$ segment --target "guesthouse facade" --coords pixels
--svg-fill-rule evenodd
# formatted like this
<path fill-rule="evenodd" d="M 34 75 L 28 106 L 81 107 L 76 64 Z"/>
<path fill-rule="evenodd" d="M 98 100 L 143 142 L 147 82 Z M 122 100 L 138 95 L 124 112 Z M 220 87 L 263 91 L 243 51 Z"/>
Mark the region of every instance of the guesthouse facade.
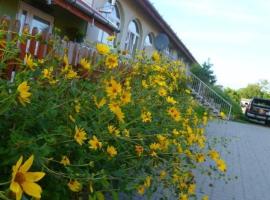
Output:
<path fill-rule="evenodd" d="M 132 57 L 137 50 L 144 50 L 149 55 L 156 50 L 154 43 L 155 37 L 161 33 L 167 34 L 169 41 L 169 46 L 162 52 L 172 59 L 180 59 L 188 65 L 197 64 L 196 60 L 187 48 L 168 24 L 162 17 L 149 0 L 8 0 L 0 0 L 0 16 L 5 15 L 19 20 L 21 24 L 29 24 L 30 28 L 37 27 L 40 32 L 46 29 L 51 32 L 55 29 L 60 30 L 61 36 L 67 36 L 70 40 L 81 43 L 87 41 L 93 44 L 97 42 L 107 43 L 107 37 L 114 34 L 116 38 L 114 45 L 118 45 L 122 50 L 126 50 Z"/>

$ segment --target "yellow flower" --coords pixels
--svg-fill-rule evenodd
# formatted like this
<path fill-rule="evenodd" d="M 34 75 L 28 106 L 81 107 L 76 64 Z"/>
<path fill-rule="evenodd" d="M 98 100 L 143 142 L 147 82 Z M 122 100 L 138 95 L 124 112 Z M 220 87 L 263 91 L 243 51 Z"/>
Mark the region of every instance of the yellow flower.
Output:
<path fill-rule="evenodd" d="M 220 112 L 220 116 L 223 120 L 226 119 L 226 116 L 224 112 Z"/>
<path fill-rule="evenodd" d="M 120 136 L 120 132 L 117 128 L 112 125 L 109 125 L 108 128 L 109 133 L 118 137 Z"/>
<path fill-rule="evenodd" d="M 38 199 L 42 198 L 41 197 L 42 189 L 36 182 L 40 180 L 45 176 L 45 172 L 28 172 L 32 165 L 33 164 L 34 156 L 32 155 L 26 160 L 24 164 L 22 164 L 23 159 L 22 155 L 20 158 L 17 162 L 12 168 L 12 177 L 10 186 L 10 190 L 14 193 L 16 194 L 16 200 L 20 200 L 22 197 L 23 192 L 24 192 L 28 195 Z"/>
<path fill-rule="evenodd" d="M 218 152 L 214 150 L 210 150 L 208 153 L 208 155 L 212 160 L 217 161 L 220 157 L 219 153 Z"/>
<path fill-rule="evenodd" d="M 152 121 L 152 116 L 151 112 L 147 111 L 143 111 L 141 114 L 141 116 L 142 122 L 147 123 Z"/>
<path fill-rule="evenodd" d="M 108 55 L 105 60 L 105 64 L 108 69 L 112 69 L 117 67 L 118 65 L 118 56 L 116 55 Z"/>
<path fill-rule="evenodd" d="M 203 125 L 206 126 L 208 121 L 208 117 L 205 115 L 204 114 L 202 121 Z"/>
<path fill-rule="evenodd" d="M 107 96 L 113 99 L 117 97 L 118 94 L 121 94 L 122 90 L 122 88 L 121 84 L 117 83 L 112 77 L 111 79 L 107 84 L 106 90 Z"/>
<path fill-rule="evenodd" d="M 97 43 L 96 46 L 96 48 L 99 54 L 103 55 L 107 55 L 110 51 L 110 49 L 108 45 L 100 43 Z"/>
<path fill-rule="evenodd" d="M 92 136 L 94 137 L 90 140 L 89 140 L 88 144 L 89 142 L 89 148 L 91 149 L 98 150 L 96 149 L 101 149 L 102 147 L 102 142 L 100 142 L 96 136 Z"/>
<path fill-rule="evenodd" d="M 179 111 L 174 107 L 172 107 L 168 109 L 168 113 L 174 120 L 178 122 L 179 120 L 180 122 L 181 118 Z"/>
<path fill-rule="evenodd" d="M 117 155 L 117 151 L 115 147 L 111 146 L 108 146 L 107 148 L 107 152 L 110 156 L 111 157 L 115 157 Z"/>
<path fill-rule="evenodd" d="M 74 192 L 80 192 L 82 188 L 82 187 L 81 183 L 76 180 L 70 180 L 68 184 L 69 189 Z"/>
<path fill-rule="evenodd" d="M 162 170 L 160 173 L 159 177 L 161 178 L 159 179 L 164 179 L 165 178 L 167 174 L 166 171 Z"/>
<path fill-rule="evenodd" d="M 176 137 L 180 135 L 180 132 L 175 129 L 173 129 L 172 134 Z"/>
<path fill-rule="evenodd" d="M 166 100 L 169 104 L 173 104 L 173 105 L 177 103 L 177 101 L 174 101 L 176 100 L 172 97 L 168 96 L 166 99 Z"/>
<path fill-rule="evenodd" d="M 192 195 L 195 194 L 196 190 L 196 185 L 194 184 L 190 184 L 188 188 L 188 194 Z"/>
<path fill-rule="evenodd" d="M 108 37 L 107 36 L 107 41 L 113 41 L 115 38 L 115 36 L 113 35 Z"/>
<path fill-rule="evenodd" d="M 113 103 L 109 104 L 109 107 L 112 113 L 113 112 L 115 114 L 120 122 L 124 122 L 124 118 L 125 118 L 124 114 L 121 109 L 119 105 L 116 103 Z"/>
<path fill-rule="evenodd" d="M 90 66 L 91 66 L 90 62 L 88 61 L 84 58 L 82 58 L 79 63 L 85 70 L 90 70 Z"/>
<path fill-rule="evenodd" d="M 131 101 L 131 93 L 128 91 L 124 91 L 121 97 L 121 103 L 125 105 L 126 104 L 130 103 Z"/>
<path fill-rule="evenodd" d="M 225 172 L 227 169 L 227 167 L 225 161 L 221 159 L 217 159 L 219 160 L 216 160 L 217 167 L 221 172 Z"/>
<path fill-rule="evenodd" d="M 206 195 L 204 195 L 201 200 L 209 200 L 209 197 Z"/>
<path fill-rule="evenodd" d="M 30 86 L 28 86 L 27 81 L 22 82 L 17 88 L 18 93 L 19 91 L 19 96 L 18 98 L 20 102 L 24 107 L 25 105 L 25 103 L 30 103 L 30 99 L 29 99 L 31 95 L 30 91 L 29 93 Z"/>
<path fill-rule="evenodd" d="M 146 81 L 147 80 L 142 80 L 142 87 L 144 88 L 148 88 L 149 86 Z"/>
<path fill-rule="evenodd" d="M 67 75 L 66 73 L 66 78 L 69 79 L 71 79 L 78 78 L 77 73 L 78 72 L 73 71 L 75 70 L 69 69 Z"/>
<path fill-rule="evenodd" d="M 197 160 L 198 163 L 202 163 L 205 162 L 205 156 L 203 154 L 199 154 L 196 156 Z"/>
<path fill-rule="evenodd" d="M 62 156 L 62 160 L 59 162 L 65 166 L 70 165 L 70 161 L 68 157 L 66 156 Z"/>
<path fill-rule="evenodd" d="M 160 55 L 156 50 L 152 55 L 152 59 L 157 62 L 160 61 Z"/>
<path fill-rule="evenodd" d="M 179 200 L 189 200 L 188 195 L 184 194 L 181 194 Z"/>
<path fill-rule="evenodd" d="M 153 179 L 149 176 L 147 176 L 144 182 L 144 186 L 147 188 L 149 188 L 151 185 L 151 179 Z"/>
<path fill-rule="evenodd" d="M 160 144 L 158 143 L 154 143 L 150 144 L 150 150 L 154 150 L 155 151 L 160 149 Z"/>
<path fill-rule="evenodd" d="M 144 148 L 142 146 L 138 145 L 136 145 L 135 147 L 135 151 L 139 157 L 140 156 L 141 156 L 144 151 Z"/>
<path fill-rule="evenodd" d="M 30 53 L 29 56 L 26 54 L 24 60 L 27 67 L 29 67 L 33 72 L 35 65 L 36 67 L 36 63 L 34 63 L 32 58 Z"/>
<path fill-rule="evenodd" d="M 63 58 L 64 66 L 68 66 L 69 64 L 69 60 L 67 55 L 65 54 Z"/>
<path fill-rule="evenodd" d="M 167 96 L 167 90 L 164 88 L 160 88 L 158 92 L 159 95 L 163 97 Z"/>
<path fill-rule="evenodd" d="M 106 100 L 107 99 L 103 98 L 98 102 L 96 96 L 93 96 L 94 102 L 98 109 L 102 107 L 106 104 Z"/>
<path fill-rule="evenodd" d="M 143 195 L 145 192 L 145 188 L 142 184 L 141 186 L 138 186 L 137 190 L 138 194 Z"/>
<path fill-rule="evenodd" d="M 87 135 L 83 128 L 78 128 L 76 125 L 75 129 L 75 133 L 74 138 L 76 142 L 80 145 L 82 145 L 87 138 L 86 135 Z"/>
<path fill-rule="evenodd" d="M 123 135 L 126 137 L 130 137 L 130 135 L 129 130 L 125 129 L 124 128 Z"/>
<path fill-rule="evenodd" d="M 42 71 L 43 77 L 44 78 L 49 79 L 53 78 L 52 77 L 53 68 L 48 68 L 50 69 L 45 69 Z"/>

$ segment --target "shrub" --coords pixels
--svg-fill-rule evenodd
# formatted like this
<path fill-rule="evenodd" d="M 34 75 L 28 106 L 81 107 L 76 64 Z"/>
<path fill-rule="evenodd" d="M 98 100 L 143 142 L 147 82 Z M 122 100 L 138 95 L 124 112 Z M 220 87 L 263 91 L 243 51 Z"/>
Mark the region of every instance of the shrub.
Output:
<path fill-rule="evenodd" d="M 126 60 L 122 53 L 116 49 L 110 49 L 105 45 L 98 45 L 99 62 L 93 64 L 87 58 L 83 58 L 78 66 L 70 66 L 66 56 L 54 54 L 42 60 L 37 60 L 27 55 L 25 61 L 16 59 L 20 66 L 20 70 L 16 75 L 15 81 L 11 83 L 4 79 L 0 79 L 0 149 L 1 197 L 16 197 L 20 200 L 22 194 L 26 200 L 29 196 L 40 198 L 42 186 L 42 199 L 104 199 L 106 195 L 117 199 L 120 192 L 129 195 L 139 194 L 151 196 L 159 186 L 169 187 L 182 200 L 195 195 L 195 179 L 192 171 L 203 163 L 208 156 L 215 161 L 214 169 L 218 169 L 223 174 L 226 170 L 226 165 L 217 152 L 207 145 L 204 129 L 208 119 L 207 114 L 198 116 L 195 111 L 197 105 L 187 91 L 185 66 L 180 61 L 170 61 L 156 53 L 152 58 L 147 58 L 142 54 L 138 54 L 135 60 Z M 4 72 L 8 62 L 3 62 L 0 74 Z M 32 174 L 27 171 L 38 171 Z M 14 47 L 14 53 L 18 50 Z"/>

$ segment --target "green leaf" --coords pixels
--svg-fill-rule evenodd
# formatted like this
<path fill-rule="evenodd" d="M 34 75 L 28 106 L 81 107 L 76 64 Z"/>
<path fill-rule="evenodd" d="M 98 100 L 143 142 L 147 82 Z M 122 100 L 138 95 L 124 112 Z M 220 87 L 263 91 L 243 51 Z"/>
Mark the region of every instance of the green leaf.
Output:
<path fill-rule="evenodd" d="M 113 191 L 112 194 L 112 196 L 113 200 L 119 200 L 119 196 L 118 192 Z"/>
<path fill-rule="evenodd" d="M 102 192 L 96 192 L 96 194 L 97 200 L 105 200 L 105 198 Z"/>

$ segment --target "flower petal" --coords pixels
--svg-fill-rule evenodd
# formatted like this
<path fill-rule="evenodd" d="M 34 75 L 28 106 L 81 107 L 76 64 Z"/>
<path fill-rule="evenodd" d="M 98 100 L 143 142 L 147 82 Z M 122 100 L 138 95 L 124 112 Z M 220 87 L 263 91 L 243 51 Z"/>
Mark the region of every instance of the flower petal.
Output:
<path fill-rule="evenodd" d="M 21 200 L 23 191 L 22 191 L 21 187 L 20 189 L 16 194 L 16 200 Z"/>
<path fill-rule="evenodd" d="M 11 182 L 10 186 L 10 190 L 15 193 L 18 193 L 21 189 L 20 185 L 16 182 L 12 181 L 14 182 Z"/>
<path fill-rule="evenodd" d="M 17 161 L 16 165 L 14 165 L 12 169 L 14 173 L 15 172 L 16 173 L 21 165 L 23 160 L 23 156 L 20 156 L 19 160 Z"/>
<path fill-rule="evenodd" d="M 32 165 L 34 158 L 34 157 L 35 156 L 31 155 L 20 168 L 19 171 L 23 173 L 27 172 L 30 168 Z"/>
<path fill-rule="evenodd" d="M 45 175 L 45 173 L 43 172 L 27 172 L 24 174 L 26 181 L 31 182 L 36 182 L 43 178 Z"/>
<path fill-rule="evenodd" d="M 37 184 L 32 182 L 26 182 L 28 181 L 22 183 L 22 185 L 23 191 L 30 196 L 32 196 L 32 197 L 40 199 L 41 197 L 42 188 Z"/>

